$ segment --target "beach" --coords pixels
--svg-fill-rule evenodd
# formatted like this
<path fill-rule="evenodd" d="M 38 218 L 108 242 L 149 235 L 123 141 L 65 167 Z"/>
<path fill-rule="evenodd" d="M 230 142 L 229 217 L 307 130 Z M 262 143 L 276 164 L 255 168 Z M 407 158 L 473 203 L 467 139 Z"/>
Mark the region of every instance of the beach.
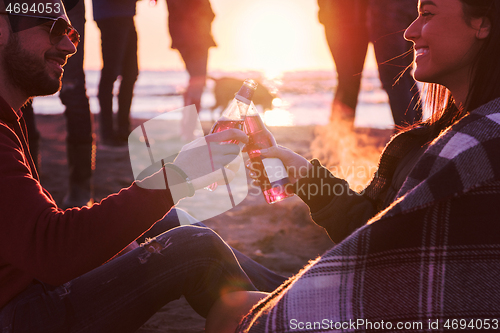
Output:
<path fill-rule="evenodd" d="M 212 228 L 230 245 L 272 270 L 288 276 L 295 274 L 310 260 L 316 258 L 334 245 L 322 227 L 317 226 L 310 218 L 308 207 L 296 196 L 269 206 L 262 196 L 248 195 L 238 206 L 224 213 L 203 222 Z M 57 203 L 61 202 L 67 187 L 67 169 L 65 147 L 65 119 L 62 114 L 36 115 L 37 126 L 41 134 L 41 183 L 51 194 Z M 95 197 L 97 201 L 130 185 L 134 179 L 128 152 L 96 149 L 96 165 L 93 178 Z M 138 333 L 175 332 L 204 332 L 204 319 L 193 311 L 183 298 L 165 306 L 137 331 Z M 308 158 L 318 155 L 318 145 L 327 149 L 340 150 L 331 146 L 332 142 L 323 144 L 335 130 L 330 129 L 326 126 L 311 126 L 270 127 L 270 129 L 279 144 L 288 147 Z M 346 137 L 344 132 L 342 146 L 351 151 L 354 143 L 357 152 L 369 148 L 375 155 L 379 153 L 391 135 L 391 130 L 363 128 L 358 128 L 353 131 L 352 145 L 346 145 Z M 357 160 L 343 161 L 347 165 L 362 165 Z M 133 127 L 137 127 L 146 120 L 133 119 Z M 208 129 L 211 124 L 203 121 L 202 126 Z M 351 156 L 352 158 L 360 160 L 360 156 Z M 372 163 L 376 165 L 376 160 L 374 156 Z M 324 155 L 332 155 L 325 151 Z"/>

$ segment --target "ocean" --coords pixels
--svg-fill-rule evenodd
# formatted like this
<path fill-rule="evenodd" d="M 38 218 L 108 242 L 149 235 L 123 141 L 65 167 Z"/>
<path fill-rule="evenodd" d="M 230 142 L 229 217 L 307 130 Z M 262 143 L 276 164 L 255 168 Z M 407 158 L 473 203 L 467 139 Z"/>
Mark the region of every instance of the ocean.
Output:
<path fill-rule="evenodd" d="M 249 78 L 257 78 L 270 90 L 276 93 L 281 101 L 273 110 L 265 113 L 265 121 L 268 126 L 289 126 L 324 125 L 328 123 L 331 102 L 333 97 L 333 90 L 337 83 L 334 71 L 303 71 L 287 72 L 278 77 L 272 78 L 267 78 L 260 72 L 236 72 L 210 71 L 209 76 L 216 78 L 224 77 Z M 181 108 L 183 104 L 182 93 L 188 81 L 188 74 L 184 71 L 141 71 L 138 78 L 135 88 L 131 112 L 131 117 L 150 119 L 163 113 Z M 362 82 L 358 106 L 356 112 L 355 126 L 385 129 L 394 125 L 386 93 L 382 90 L 376 69 L 365 69 L 362 74 Z M 55 114 L 64 112 L 64 108 L 57 95 L 42 97 L 35 97 L 34 102 L 35 113 L 42 114 Z M 94 70 L 86 70 L 87 92 L 90 99 L 91 112 L 98 113 L 99 107 L 96 97 L 100 71 Z M 212 116 L 208 108 L 215 104 L 212 92 L 214 84 L 212 80 L 207 80 L 207 85 L 202 97 L 202 109 L 200 113 L 201 120 L 210 120 Z"/>

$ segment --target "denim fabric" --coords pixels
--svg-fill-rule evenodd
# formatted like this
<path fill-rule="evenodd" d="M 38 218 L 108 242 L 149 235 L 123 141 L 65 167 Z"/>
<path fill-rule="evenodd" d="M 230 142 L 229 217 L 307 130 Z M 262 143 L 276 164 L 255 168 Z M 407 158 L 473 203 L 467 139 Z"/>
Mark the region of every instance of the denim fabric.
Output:
<path fill-rule="evenodd" d="M 37 282 L 5 306 L 0 312 L 0 333 L 31 333 L 86 332 L 91 333 L 134 332 L 149 318 L 165 304 L 184 295 L 191 306 L 202 316 L 206 316 L 210 308 L 222 292 L 240 290 L 255 290 L 236 260 L 233 253 L 224 241 L 210 229 L 194 226 L 181 226 L 162 234 L 152 241 L 97 268 L 61 286 L 53 287 Z"/>
<path fill-rule="evenodd" d="M 270 292 L 274 290 L 283 283 L 286 279 L 284 276 L 277 274 L 251 259 L 237 250 L 231 247 L 232 250 L 239 263 L 256 288 L 261 291 Z M 186 217 L 182 220 L 190 220 L 194 225 L 206 228 L 208 227 L 187 214 L 185 211 L 178 209 L 172 209 L 163 219 L 159 221 L 146 233 L 137 240 L 141 243 L 145 242 L 148 237 L 153 237 L 180 225 L 178 217 L 178 214 L 182 214 Z"/>
<path fill-rule="evenodd" d="M 114 134 L 113 117 L 113 86 L 119 75 L 121 76 L 120 86 L 118 96 L 118 112 L 117 117 L 118 123 L 117 134 L 123 139 L 128 138 L 129 133 L 130 121 L 129 117 L 133 94 L 134 86 L 138 75 L 137 34 L 133 17 L 120 17 L 100 20 L 96 21 L 101 33 L 101 43 L 103 64 L 98 91 L 98 96 L 100 107 L 100 116 L 101 134 L 107 138 L 112 138 Z"/>

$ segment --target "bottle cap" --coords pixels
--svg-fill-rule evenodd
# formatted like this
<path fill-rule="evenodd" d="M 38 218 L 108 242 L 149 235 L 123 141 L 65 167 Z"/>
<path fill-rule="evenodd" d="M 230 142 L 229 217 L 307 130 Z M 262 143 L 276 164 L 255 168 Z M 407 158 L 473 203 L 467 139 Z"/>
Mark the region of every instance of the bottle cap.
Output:
<path fill-rule="evenodd" d="M 249 79 L 248 79 L 246 80 L 245 80 L 242 86 L 236 95 L 235 98 L 240 101 L 244 103 L 249 105 L 253 97 L 253 96 L 258 84 L 253 80 Z"/>

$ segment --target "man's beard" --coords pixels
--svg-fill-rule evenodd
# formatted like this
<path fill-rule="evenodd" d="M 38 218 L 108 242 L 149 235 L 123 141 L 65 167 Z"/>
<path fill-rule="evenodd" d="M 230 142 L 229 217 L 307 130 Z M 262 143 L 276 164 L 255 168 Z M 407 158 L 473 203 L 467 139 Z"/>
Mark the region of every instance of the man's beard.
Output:
<path fill-rule="evenodd" d="M 61 89 L 61 77 L 57 78 L 51 77 L 47 70 L 46 59 L 42 56 L 36 56 L 21 48 L 16 34 L 11 34 L 3 53 L 3 64 L 8 80 L 16 87 L 20 89 L 30 97 L 39 96 L 52 95 Z"/>

